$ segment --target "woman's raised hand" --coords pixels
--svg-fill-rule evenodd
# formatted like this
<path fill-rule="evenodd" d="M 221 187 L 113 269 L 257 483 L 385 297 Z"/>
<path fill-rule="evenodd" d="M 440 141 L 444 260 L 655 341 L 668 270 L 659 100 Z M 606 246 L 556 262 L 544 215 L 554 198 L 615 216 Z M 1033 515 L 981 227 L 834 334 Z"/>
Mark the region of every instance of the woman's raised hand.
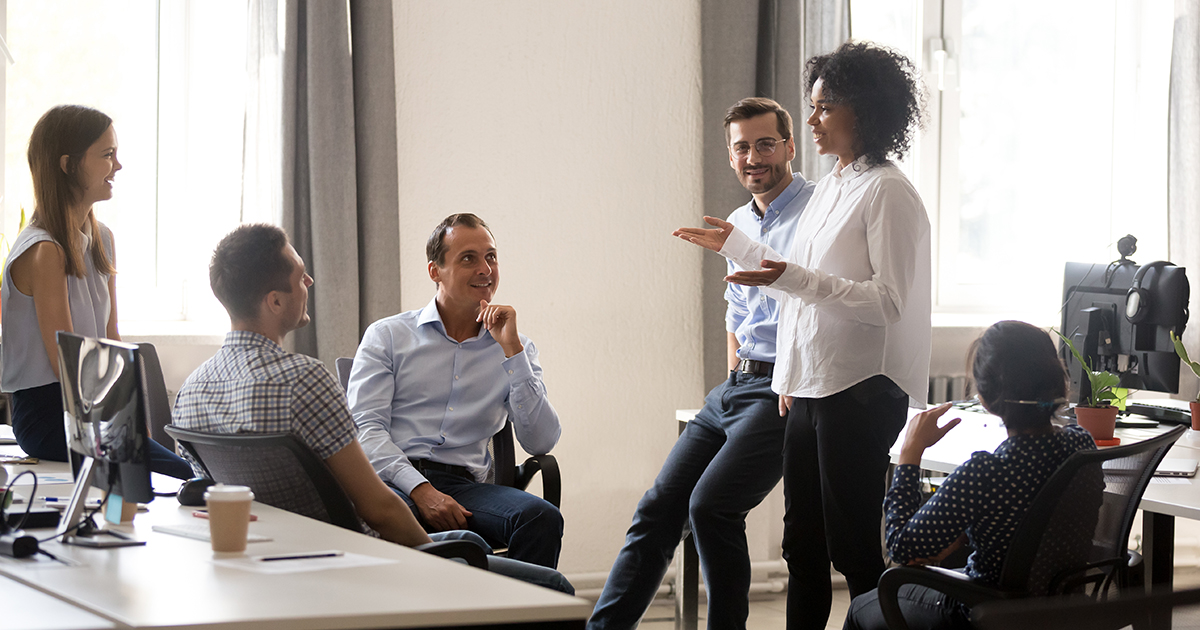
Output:
<path fill-rule="evenodd" d="M 705 216 L 704 221 L 717 229 L 693 228 L 681 228 L 674 231 L 672 235 L 718 253 L 722 249 L 729 235 L 735 228 L 732 224 L 715 217 Z"/>

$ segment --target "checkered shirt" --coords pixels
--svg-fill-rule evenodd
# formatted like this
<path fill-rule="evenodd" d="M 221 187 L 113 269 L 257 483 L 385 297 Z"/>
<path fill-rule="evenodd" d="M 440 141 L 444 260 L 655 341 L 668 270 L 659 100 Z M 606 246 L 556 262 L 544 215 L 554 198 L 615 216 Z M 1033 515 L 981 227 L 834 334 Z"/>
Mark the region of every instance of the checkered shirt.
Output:
<path fill-rule="evenodd" d="M 342 388 L 321 362 L 309 356 L 290 353 L 263 335 L 248 331 L 230 331 L 218 353 L 189 376 L 178 393 L 173 413 L 173 423 L 183 428 L 216 433 L 266 433 L 289 432 L 296 435 L 324 461 L 355 439 L 355 427 Z"/>

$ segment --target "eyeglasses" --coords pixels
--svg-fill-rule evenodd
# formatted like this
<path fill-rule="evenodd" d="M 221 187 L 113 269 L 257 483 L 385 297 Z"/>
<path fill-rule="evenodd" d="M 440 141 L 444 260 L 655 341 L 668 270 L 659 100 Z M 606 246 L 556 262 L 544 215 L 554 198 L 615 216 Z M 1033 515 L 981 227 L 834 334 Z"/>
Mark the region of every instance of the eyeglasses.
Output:
<path fill-rule="evenodd" d="M 760 156 L 765 157 L 769 157 L 774 154 L 777 148 L 780 144 L 786 144 L 786 139 L 763 138 L 756 141 L 753 146 Z M 730 148 L 731 152 L 738 158 L 748 157 L 751 146 L 748 142 L 739 142 L 734 144 Z"/>

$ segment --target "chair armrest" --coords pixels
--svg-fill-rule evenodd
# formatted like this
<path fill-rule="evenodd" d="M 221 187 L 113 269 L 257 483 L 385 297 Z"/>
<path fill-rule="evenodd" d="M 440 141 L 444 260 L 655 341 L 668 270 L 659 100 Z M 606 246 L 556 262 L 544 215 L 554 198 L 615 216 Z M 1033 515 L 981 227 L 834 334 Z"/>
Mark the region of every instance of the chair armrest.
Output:
<path fill-rule="evenodd" d="M 556 507 L 561 507 L 561 480 L 560 471 L 555 456 L 548 454 L 530 456 L 524 463 L 516 467 L 516 472 L 513 487 L 523 490 L 528 486 L 534 476 L 540 471 L 542 474 L 543 498 Z"/>
<path fill-rule="evenodd" d="M 444 558 L 452 559 L 456 558 L 464 560 L 470 566 L 486 570 L 488 568 L 487 555 L 479 545 L 469 540 L 446 540 L 419 545 L 414 548 L 420 551 Z"/>
<path fill-rule="evenodd" d="M 895 567 L 884 572 L 880 579 L 878 587 L 878 600 L 888 627 L 892 630 L 909 630 L 899 606 L 898 590 L 902 585 L 913 584 L 927 587 L 943 593 L 970 607 L 984 601 L 1020 597 L 1020 593 L 1004 590 L 981 582 L 962 573 L 937 567 Z"/>

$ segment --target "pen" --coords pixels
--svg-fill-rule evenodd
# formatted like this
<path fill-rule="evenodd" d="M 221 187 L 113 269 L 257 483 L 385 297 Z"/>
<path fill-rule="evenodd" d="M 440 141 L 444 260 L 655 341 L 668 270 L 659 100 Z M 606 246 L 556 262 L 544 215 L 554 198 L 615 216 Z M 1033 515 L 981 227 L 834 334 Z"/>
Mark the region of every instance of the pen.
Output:
<path fill-rule="evenodd" d="M 287 554 L 263 556 L 256 558 L 256 560 L 265 562 L 287 560 L 309 559 L 333 557 L 341 557 L 345 552 L 334 550 L 329 551 L 324 551 L 307 553 Z"/>

